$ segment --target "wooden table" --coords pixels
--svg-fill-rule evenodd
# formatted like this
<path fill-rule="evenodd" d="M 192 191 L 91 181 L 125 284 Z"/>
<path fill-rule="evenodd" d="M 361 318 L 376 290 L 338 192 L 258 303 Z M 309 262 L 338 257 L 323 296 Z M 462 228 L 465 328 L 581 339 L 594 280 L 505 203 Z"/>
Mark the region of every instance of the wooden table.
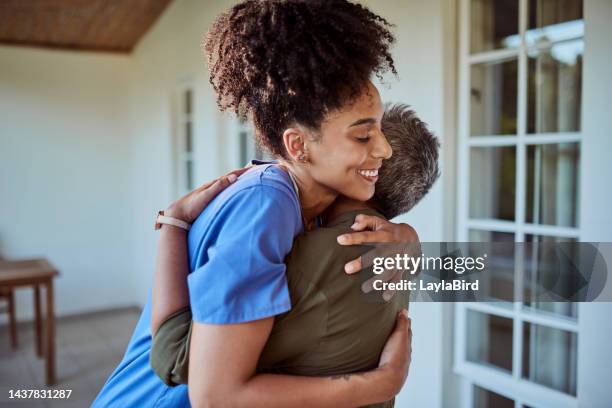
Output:
<path fill-rule="evenodd" d="M 46 309 L 44 350 L 45 362 L 45 376 L 47 385 L 54 385 L 56 381 L 55 325 L 53 279 L 60 274 L 47 260 L 42 259 L 35 259 L 11 261 L 4 260 L 0 261 L 0 287 L 7 287 L 14 288 L 32 286 L 34 293 L 35 327 L 35 344 L 37 356 L 43 356 L 43 343 L 41 313 L 41 285 L 46 288 Z"/>

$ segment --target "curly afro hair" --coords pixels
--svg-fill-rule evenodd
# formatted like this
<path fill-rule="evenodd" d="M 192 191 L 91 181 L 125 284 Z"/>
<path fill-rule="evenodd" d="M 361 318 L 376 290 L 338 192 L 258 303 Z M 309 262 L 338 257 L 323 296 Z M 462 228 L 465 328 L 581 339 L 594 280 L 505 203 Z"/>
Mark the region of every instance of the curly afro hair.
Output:
<path fill-rule="evenodd" d="M 318 130 L 326 114 L 338 109 L 358 96 L 373 73 L 381 78 L 383 73 L 389 70 L 397 75 L 389 48 L 395 39 L 390 30 L 391 24 L 365 7 L 345 0 L 245 0 L 218 17 L 205 37 L 202 44 L 209 63 L 210 81 L 217 95 L 217 104 L 221 110 L 231 109 L 238 116 L 252 118 L 259 143 L 275 155 L 287 158 L 281 134 L 292 124 L 300 124 L 312 130 Z"/>

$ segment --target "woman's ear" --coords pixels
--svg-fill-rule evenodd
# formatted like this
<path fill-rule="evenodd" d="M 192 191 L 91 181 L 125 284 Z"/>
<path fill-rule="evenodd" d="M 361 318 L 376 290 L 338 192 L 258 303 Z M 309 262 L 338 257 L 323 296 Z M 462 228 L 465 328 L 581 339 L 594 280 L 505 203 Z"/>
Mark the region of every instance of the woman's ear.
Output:
<path fill-rule="evenodd" d="M 292 127 L 286 129 L 283 133 L 283 140 L 285 148 L 289 155 L 294 161 L 301 162 L 305 162 L 307 158 L 307 153 L 305 145 L 305 141 L 307 136 L 303 129 L 296 127 Z"/>

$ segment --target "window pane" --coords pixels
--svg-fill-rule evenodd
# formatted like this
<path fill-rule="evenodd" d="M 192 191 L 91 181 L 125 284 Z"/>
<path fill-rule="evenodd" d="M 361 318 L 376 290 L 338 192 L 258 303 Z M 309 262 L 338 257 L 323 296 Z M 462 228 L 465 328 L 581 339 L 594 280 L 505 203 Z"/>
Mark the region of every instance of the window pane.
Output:
<path fill-rule="evenodd" d="M 183 112 L 186 114 L 191 114 L 192 112 L 192 91 L 189 89 L 185 91 L 184 96 L 185 99 L 184 106 L 185 111 Z"/>
<path fill-rule="evenodd" d="M 192 147 L 193 142 L 192 129 L 192 125 L 191 121 L 187 121 L 186 123 L 185 121 L 185 135 L 186 139 L 185 148 L 186 152 L 188 153 L 192 152 L 193 146 Z"/>
<path fill-rule="evenodd" d="M 582 0 L 529 0 L 529 15 L 528 30 L 526 34 L 526 40 L 528 45 L 540 44 L 543 42 L 554 42 L 583 36 L 584 27 L 583 20 L 583 4 Z"/>
<path fill-rule="evenodd" d="M 512 372 L 512 345 L 513 323 L 511 319 L 509 319 L 471 310 L 467 310 L 467 331 L 469 338 L 467 345 L 467 360 L 478 363 L 499 368 L 509 372 Z"/>
<path fill-rule="evenodd" d="M 248 156 L 248 151 L 249 136 L 246 131 L 243 130 L 239 132 L 240 150 L 240 161 L 241 165 L 245 165 L 249 163 L 249 162 L 252 158 Z"/>
<path fill-rule="evenodd" d="M 577 227 L 579 186 L 580 147 L 578 143 L 564 143 L 562 144 L 532 145 L 527 147 L 527 176 L 526 219 L 528 223 L 573 227 Z"/>
<path fill-rule="evenodd" d="M 469 232 L 469 242 L 514 242 L 514 234 L 510 233 L 494 231 L 490 231 L 470 229 Z"/>
<path fill-rule="evenodd" d="M 533 50 L 528 53 L 528 92 L 527 133 L 533 133 L 580 132 L 581 124 L 580 120 L 581 102 L 582 66 L 584 43 L 582 39 L 550 44 L 544 49 Z"/>
<path fill-rule="evenodd" d="M 524 306 L 541 312 L 545 312 L 569 317 L 573 318 L 577 318 L 577 304 L 572 302 L 561 302 L 547 301 L 535 293 L 535 288 L 546 286 L 540 281 L 544 278 L 538 274 L 539 266 L 544 260 L 545 255 L 537 252 L 549 245 L 562 242 L 570 245 L 577 242 L 577 239 L 527 234 L 524 241 L 542 244 L 535 246 L 526 246 L 525 262 L 524 291 Z M 575 282 L 566 282 L 558 281 L 557 285 L 566 286 L 557 288 L 561 294 L 564 290 L 571 290 L 574 286 Z M 579 259 L 577 253 L 572 259 Z M 566 245 L 565 249 L 569 249 Z"/>
<path fill-rule="evenodd" d="M 485 0 L 472 0 L 470 7 L 471 53 L 475 53 L 495 49 L 515 47 L 519 45 L 518 38 L 518 0 L 505 1 Z"/>
<path fill-rule="evenodd" d="M 514 220 L 515 202 L 516 147 L 475 147 L 471 149 L 470 160 L 470 218 L 492 218 L 506 220 Z"/>
<path fill-rule="evenodd" d="M 577 337 L 575 333 L 533 324 L 525 323 L 523 331 L 523 378 L 566 393 L 572 395 L 576 395 Z"/>
<path fill-rule="evenodd" d="M 514 408 L 514 401 L 491 391 L 482 388 L 474 385 L 474 397 L 473 399 L 475 408 Z"/>
<path fill-rule="evenodd" d="M 186 171 L 185 176 L 186 174 L 186 181 L 185 179 L 187 191 L 190 191 L 194 189 L 194 182 L 193 167 L 193 163 L 190 159 L 185 162 L 186 167 Z"/>
<path fill-rule="evenodd" d="M 495 300 L 501 300 L 510 302 L 514 301 L 514 253 L 511 246 L 492 246 L 487 253 L 488 257 L 486 272 L 479 277 L 482 293 L 488 293 Z M 471 229 L 469 232 L 469 238 L 470 242 L 514 242 L 514 234 L 494 231 L 475 230 Z"/>
<path fill-rule="evenodd" d="M 470 134 L 474 136 L 491 135 L 512 135 L 517 133 L 517 61 L 513 60 L 501 62 L 475 64 L 471 66 L 471 80 L 470 117 L 471 129 Z"/>

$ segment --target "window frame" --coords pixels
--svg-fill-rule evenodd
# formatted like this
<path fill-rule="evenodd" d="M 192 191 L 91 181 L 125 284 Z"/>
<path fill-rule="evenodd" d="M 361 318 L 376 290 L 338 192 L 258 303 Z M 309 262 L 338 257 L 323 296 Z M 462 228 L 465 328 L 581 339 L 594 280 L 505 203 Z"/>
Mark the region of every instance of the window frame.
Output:
<path fill-rule="evenodd" d="M 198 168 L 195 158 L 196 141 L 194 115 L 196 100 L 196 95 L 194 83 L 186 82 L 176 86 L 173 97 L 173 114 L 174 130 L 173 134 L 174 180 L 175 192 L 177 196 L 183 196 L 195 188 L 198 180 L 197 174 Z M 191 139 L 191 150 L 187 151 L 187 142 L 186 125 L 190 123 Z M 191 177 L 192 185 L 188 184 L 186 167 L 188 162 L 191 162 Z M 190 112 L 185 112 L 185 98 L 188 92 L 190 95 Z"/>
<path fill-rule="evenodd" d="M 470 0 L 459 0 L 458 131 L 458 154 L 457 225 L 456 239 L 460 242 L 469 242 L 469 229 L 513 233 L 515 242 L 523 242 L 528 234 L 580 239 L 580 219 L 577 227 L 567 227 L 526 223 L 527 147 L 533 145 L 568 143 L 578 143 L 581 147 L 582 131 L 576 132 L 527 134 L 527 97 L 528 51 L 539 47 L 527 45 L 525 39 L 528 21 L 528 0 L 517 0 L 519 8 L 519 28 L 520 46 L 513 48 L 487 51 L 470 54 Z M 473 385 L 478 386 L 514 400 L 517 408 L 527 404 L 534 406 L 577 407 L 579 403 L 576 397 L 522 378 L 523 325 L 531 323 L 579 334 L 579 321 L 575 318 L 556 316 L 524 308 L 521 302 L 506 303 L 455 303 L 453 372 L 461 377 L 461 407 L 474 407 Z M 473 64 L 487 62 L 499 62 L 515 58 L 518 64 L 517 93 L 517 135 L 470 136 L 470 68 Z M 495 147 L 513 145 L 516 149 L 515 208 L 514 221 L 491 219 L 471 219 L 469 213 L 470 175 L 470 152 L 472 147 Z M 513 319 L 512 357 L 512 374 L 467 360 L 467 314 L 470 310 Z M 515 258 L 516 271 L 514 289 L 516 298 L 523 285 L 523 254 L 517 251 Z"/>

